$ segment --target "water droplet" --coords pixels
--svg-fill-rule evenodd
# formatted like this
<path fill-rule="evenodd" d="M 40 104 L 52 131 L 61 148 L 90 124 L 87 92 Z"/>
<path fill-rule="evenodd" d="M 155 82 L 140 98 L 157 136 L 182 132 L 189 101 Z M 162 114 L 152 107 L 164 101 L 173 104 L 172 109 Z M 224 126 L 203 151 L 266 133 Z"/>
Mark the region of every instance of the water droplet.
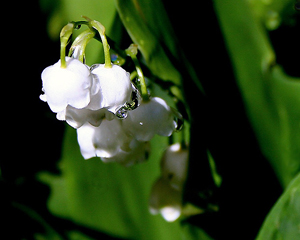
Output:
<path fill-rule="evenodd" d="M 122 108 L 125 110 L 130 111 L 135 109 L 140 105 L 141 97 L 137 89 L 133 87 L 133 89 L 131 102 L 126 102 L 123 106 Z"/>
<path fill-rule="evenodd" d="M 140 93 L 136 87 L 132 93 L 132 100 L 135 104 L 135 108 L 137 108 L 140 104 L 140 103 L 142 100 L 141 94 Z"/>
<path fill-rule="evenodd" d="M 111 54 L 111 61 L 113 61 L 113 62 L 117 60 L 118 59 L 118 55 L 116 54 Z"/>
<path fill-rule="evenodd" d="M 184 122 L 183 117 L 180 112 L 179 113 L 176 109 L 172 108 L 171 109 L 174 115 L 174 120 L 176 124 L 175 129 L 176 131 L 180 131 L 183 127 Z"/>
<path fill-rule="evenodd" d="M 126 109 L 124 107 L 120 107 L 122 108 L 119 108 L 115 114 L 117 118 L 122 119 L 123 119 L 127 118 L 128 114 Z"/>
<path fill-rule="evenodd" d="M 176 125 L 175 130 L 178 131 L 179 131 L 183 128 L 184 122 L 182 118 L 175 118 Z"/>

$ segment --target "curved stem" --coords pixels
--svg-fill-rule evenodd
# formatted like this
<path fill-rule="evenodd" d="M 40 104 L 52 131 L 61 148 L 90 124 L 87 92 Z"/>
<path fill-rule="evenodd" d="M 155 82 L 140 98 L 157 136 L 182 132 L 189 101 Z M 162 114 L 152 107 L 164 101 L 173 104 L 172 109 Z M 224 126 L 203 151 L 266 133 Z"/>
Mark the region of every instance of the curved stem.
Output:
<path fill-rule="evenodd" d="M 105 58 L 105 67 L 107 68 L 111 68 L 112 66 L 110 54 L 110 50 L 109 52 L 110 47 L 106 38 L 105 33 L 105 28 L 100 22 L 93 20 L 88 19 L 90 18 L 84 17 L 85 18 L 89 21 L 91 27 L 95 29 L 99 32 L 103 46 Z"/>
<path fill-rule="evenodd" d="M 69 41 L 69 39 L 73 32 L 75 26 L 74 23 L 68 23 L 67 25 L 63 27 L 60 33 L 60 39 L 61 45 L 60 52 L 61 68 L 65 68 L 67 67 L 66 64 L 65 55 L 66 57 L 66 47 Z"/>
<path fill-rule="evenodd" d="M 137 45 L 133 44 L 132 43 L 128 49 L 126 49 L 126 53 L 129 57 L 130 56 L 134 63 L 138 77 L 140 81 L 141 93 L 143 101 L 148 101 L 149 99 L 149 97 L 145 80 L 144 75 L 141 68 L 140 64 L 136 56 L 137 54 Z"/>
<path fill-rule="evenodd" d="M 88 43 L 95 35 L 96 34 L 95 30 L 91 29 L 88 29 L 80 34 L 74 41 L 69 51 L 69 56 L 71 56 L 71 55 L 82 62 L 84 62 L 85 54 L 85 50 Z"/>

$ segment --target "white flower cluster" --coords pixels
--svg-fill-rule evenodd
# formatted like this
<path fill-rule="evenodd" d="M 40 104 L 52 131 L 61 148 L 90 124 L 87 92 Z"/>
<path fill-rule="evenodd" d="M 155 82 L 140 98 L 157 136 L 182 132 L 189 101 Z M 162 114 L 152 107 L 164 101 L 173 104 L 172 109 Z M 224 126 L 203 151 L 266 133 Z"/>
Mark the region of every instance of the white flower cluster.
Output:
<path fill-rule="evenodd" d="M 100 157 L 104 162 L 115 161 L 128 165 L 145 160 L 145 154 L 147 147 L 147 143 L 156 134 L 164 136 L 170 136 L 178 125 L 174 119 L 174 114 L 172 110 L 163 99 L 156 97 L 139 101 L 134 110 L 125 106 L 131 105 L 133 100 L 136 100 L 137 90 L 131 82 L 129 73 L 125 71 L 122 67 L 112 64 L 112 68 L 108 68 L 103 64 L 97 64 L 89 67 L 77 59 L 66 56 L 66 67 L 63 68 L 60 61 L 53 65 L 48 67 L 42 72 L 43 94 L 39 98 L 48 103 L 51 110 L 56 113 L 59 120 L 64 120 L 71 126 L 77 129 L 78 140 L 83 158 L 88 159 L 94 157 Z M 124 114 L 123 119 L 120 118 L 120 111 Z"/>
<path fill-rule="evenodd" d="M 179 218 L 181 214 L 182 210 L 182 202 L 184 185 L 187 177 L 188 163 L 188 150 L 182 147 L 178 142 L 168 147 L 163 156 L 161 162 L 161 176 L 157 180 L 153 186 L 152 191 L 150 197 L 149 206 L 151 214 L 156 214 L 160 213 L 166 221 L 172 222 Z"/>

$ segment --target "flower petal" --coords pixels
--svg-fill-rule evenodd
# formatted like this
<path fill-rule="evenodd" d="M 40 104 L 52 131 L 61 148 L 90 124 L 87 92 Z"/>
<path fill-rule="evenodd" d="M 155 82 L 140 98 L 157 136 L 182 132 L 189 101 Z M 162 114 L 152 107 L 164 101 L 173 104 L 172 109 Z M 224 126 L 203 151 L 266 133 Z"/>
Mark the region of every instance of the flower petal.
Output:
<path fill-rule="evenodd" d="M 156 134 L 164 136 L 170 136 L 173 132 L 175 130 L 176 124 L 173 113 L 170 108 L 164 100 L 158 97 L 150 98 L 150 101 L 142 102 L 139 107 L 132 111 L 128 111 L 128 117 L 125 119 L 123 121 L 124 128 L 139 141 L 149 141 Z"/>

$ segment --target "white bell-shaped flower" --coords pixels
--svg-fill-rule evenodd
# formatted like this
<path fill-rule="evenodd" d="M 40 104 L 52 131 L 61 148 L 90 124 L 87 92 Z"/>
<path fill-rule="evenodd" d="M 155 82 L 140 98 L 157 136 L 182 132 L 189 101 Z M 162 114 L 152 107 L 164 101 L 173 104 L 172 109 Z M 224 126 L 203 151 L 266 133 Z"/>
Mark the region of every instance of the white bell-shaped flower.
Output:
<path fill-rule="evenodd" d="M 182 208 L 182 192 L 172 188 L 166 179 L 161 177 L 155 183 L 152 188 L 150 197 L 149 202 L 149 209 L 151 214 L 158 214 L 160 213 L 166 221 L 171 222 L 172 222 L 179 218 L 181 214 Z"/>
<path fill-rule="evenodd" d="M 183 197 L 183 190 L 185 182 L 187 177 L 188 165 L 188 150 L 181 147 L 180 143 L 176 143 L 172 145 L 165 151 L 161 161 L 161 175 L 152 188 L 149 203 L 150 212 L 153 214 L 157 214 L 159 213 L 164 217 L 166 221 L 175 221 L 181 214 L 183 205 L 182 201 Z"/>
<path fill-rule="evenodd" d="M 188 150 L 182 148 L 180 143 L 175 143 L 168 147 L 166 151 L 165 151 L 161 161 L 161 171 L 162 177 L 168 180 L 170 184 L 173 188 L 181 191 L 185 182 L 187 176 L 188 162 Z"/>
<path fill-rule="evenodd" d="M 130 79 L 130 74 L 121 67 L 113 64 L 111 68 L 106 68 L 104 64 L 92 65 L 91 70 L 93 77 L 97 83 L 99 91 L 92 98 L 91 102 L 87 108 L 94 110 L 97 110 L 102 108 L 106 108 L 111 112 L 115 113 L 117 109 L 124 105 L 125 103 L 130 101 L 132 92 L 133 91 L 132 86 Z"/>
<path fill-rule="evenodd" d="M 170 136 L 176 128 L 177 124 L 174 118 L 174 115 L 171 109 L 164 100 L 158 97 L 154 97 L 147 101 L 142 101 L 139 107 L 134 110 L 128 112 L 127 118 L 123 120 L 123 125 L 126 130 L 130 134 L 140 141 L 149 141 L 156 134 L 163 136 Z"/>
<path fill-rule="evenodd" d="M 109 158 L 113 157 L 118 154 L 121 150 L 125 151 L 129 151 L 130 149 L 129 145 L 132 138 L 127 135 L 124 131 L 121 125 L 121 120 L 115 119 L 111 120 L 103 119 L 99 127 L 95 127 L 88 123 L 85 123 L 84 125 L 77 129 L 77 137 L 81 152 L 82 156 L 86 159 L 93 158 L 91 157 Z"/>
<path fill-rule="evenodd" d="M 66 68 L 61 68 L 60 60 L 55 64 L 44 69 L 42 73 L 42 78 L 44 95 L 40 95 L 40 99 L 47 102 L 52 111 L 57 113 L 65 110 L 68 105 L 80 109 L 85 108 L 90 102 L 91 95 L 93 82 L 92 76 L 88 67 L 78 60 L 70 57 L 66 57 Z"/>

